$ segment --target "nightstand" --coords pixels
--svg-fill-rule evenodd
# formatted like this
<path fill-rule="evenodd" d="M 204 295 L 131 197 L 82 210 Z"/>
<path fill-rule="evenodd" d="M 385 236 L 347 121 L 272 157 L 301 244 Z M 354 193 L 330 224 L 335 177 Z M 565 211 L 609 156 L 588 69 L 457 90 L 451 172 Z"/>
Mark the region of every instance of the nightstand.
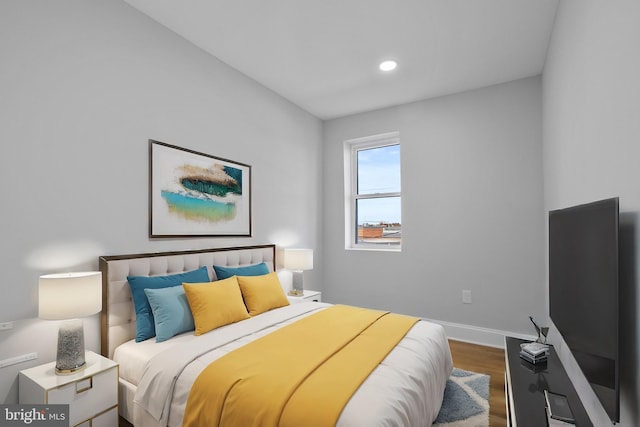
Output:
<path fill-rule="evenodd" d="M 287 295 L 288 300 L 291 304 L 308 301 L 321 302 L 321 292 L 308 290 L 303 290 L 304 295 L 300 296 L 293 296 Z"/>
<path fill-rule="evenodd" d="M 69 404 L 69 425 L 87 427 L 118 426 L 118 364 L 93 352 L 87 351 L 85 356 L 87 367 L 79 372 L 69 375 L 55 375 L 55 361 L 35 367 L 21 371 L 19 375 L 19 404 Z"/>

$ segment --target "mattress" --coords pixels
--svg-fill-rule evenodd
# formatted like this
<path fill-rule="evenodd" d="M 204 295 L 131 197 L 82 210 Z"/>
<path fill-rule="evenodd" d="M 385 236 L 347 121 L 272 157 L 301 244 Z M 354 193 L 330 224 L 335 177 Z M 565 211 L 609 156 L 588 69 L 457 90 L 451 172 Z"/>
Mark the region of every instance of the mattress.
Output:
<path fill-rule="evenodd" d="M 273 331 L 330 306 L 325 303 L 305 302 L 276 309 L 244 321 L 222 327 L 201 336 L 196 336 L 191 332 L 179 335 L 161 343 L 156 343 L 153 339 L 138 343 L 130 341 L 119 346 L 114 353 L 114 360 L 120 364 L 120 378 L 137 388 L 133 402 L 135 427 L 156 426 L 181 426 L 185 407 L 191 385 L 200 372 L 212 361 L 244 345 Z M 344 408 L 337 425 L 350 427 L 388 425 L 426 426 L 431 424 L 440 409 L 445 385 L 452 369 L 452 360 L 447 340 L 442 326 L 428 321 L 419 321 L 363 383 Z"/>

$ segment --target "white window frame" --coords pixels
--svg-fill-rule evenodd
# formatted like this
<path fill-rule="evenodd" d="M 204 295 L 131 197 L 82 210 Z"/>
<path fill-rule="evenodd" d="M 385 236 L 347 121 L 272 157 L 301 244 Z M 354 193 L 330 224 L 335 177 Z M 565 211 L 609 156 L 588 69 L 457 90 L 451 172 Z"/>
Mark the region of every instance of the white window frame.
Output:
<path fill-rule="evenodd" d="M 379 193 L 360 195 L 358 194 L 357 179 L 358 175 L 357 154 L 359 150 L 383 147 L 394 145 L 400 145 L 400 135 L 398 131 L 388 133 L 353 139 L 344 141 L 344 169 L 345 173 L 344 177 L 345 195 L 345 249 L 350 250 L 367 250 L 400 252 L 403 244 L 385 246 L 380 244 L 362 243 L 357 243 L 357 223 L 356 204 L 357 200 L 390 197 L 399 197 L 402 205 L 402 199 L 401 192 Z"/>

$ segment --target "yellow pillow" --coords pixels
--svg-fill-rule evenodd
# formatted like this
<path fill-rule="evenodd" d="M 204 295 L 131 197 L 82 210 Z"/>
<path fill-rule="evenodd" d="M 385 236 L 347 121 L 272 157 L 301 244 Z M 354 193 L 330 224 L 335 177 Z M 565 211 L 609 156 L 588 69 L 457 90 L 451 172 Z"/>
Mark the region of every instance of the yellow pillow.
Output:
<path fill-rule="evenodd" d="M 230 278 L 208 283 L 183 283 L 183 285 L 188 302 L 193 315 L 195 326 L 195 335 L 200 335 L 222 326 L 249 318 L 249 315 L 243 302 L 242 295 L 235 276 Z"/>
<path fill-rule="evenodd" d="M 276 273 L 274 272 L 268 274 L 259 276 L 236 276 L 238 281 L 244 302 L 251 316 L 265 312 L 272 309 L 289 305 L 289 302 L 283 290 Z"/>

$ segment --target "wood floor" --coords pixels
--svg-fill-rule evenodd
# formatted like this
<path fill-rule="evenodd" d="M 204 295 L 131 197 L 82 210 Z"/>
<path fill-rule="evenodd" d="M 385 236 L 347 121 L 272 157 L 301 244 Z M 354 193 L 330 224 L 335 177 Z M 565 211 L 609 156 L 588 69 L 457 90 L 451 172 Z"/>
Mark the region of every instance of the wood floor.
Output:
<path fill-rule="evenodd" d="M 504 389 L 505 358 L 503 349 L 488 347 L 456 341 L 449 340 L 450 346 L 455 367 L 462 369 L 490 375 L 490 427 L 507 427 L 506 414 L 506 401 Z"/>
<path fill-rule="evenodd" d="M 490 427 L 507 427 L 504 385 L 505 361 L 503 349 L 488 347 L 451 340 L 449 342 L 455 367 L 462 369 L 490 375 Z M 121 418 L 120 421 L 120 427 L 130 427 L 131 425 Z"/>

